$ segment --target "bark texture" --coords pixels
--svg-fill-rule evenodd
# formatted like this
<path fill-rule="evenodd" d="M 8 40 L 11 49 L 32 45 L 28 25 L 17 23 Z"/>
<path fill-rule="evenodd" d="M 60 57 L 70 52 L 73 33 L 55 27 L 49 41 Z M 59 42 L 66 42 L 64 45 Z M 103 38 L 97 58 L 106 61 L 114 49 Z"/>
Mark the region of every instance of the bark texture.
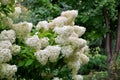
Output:
<path fill-rule="evenodd" d="M 112 41 L 111 36 L 112 38 L 111 33 L 111 27 L 109 22 L 108 13 L 107 9 L 105 8 L 103 8 L 103 14 L 105 22 L 106 28 L 108 31 L 106 34 L 106 50 L 107 56 L 108 70 L 108 79 L 111 80 L 118 80 L 119 78 L 118 79 L 119 76 L 117 71 L 117 67 L 116 62 L 119 52 L 120 48 L 120 8 L 118 8 L 118 24 L 117 29 L 118 27 L 117 32 L 117 33 L 116 43 L 115 48 L 113 53 L 112 49 L 113 51 L 112 47 L 113 49 L 112 45 Z"/>

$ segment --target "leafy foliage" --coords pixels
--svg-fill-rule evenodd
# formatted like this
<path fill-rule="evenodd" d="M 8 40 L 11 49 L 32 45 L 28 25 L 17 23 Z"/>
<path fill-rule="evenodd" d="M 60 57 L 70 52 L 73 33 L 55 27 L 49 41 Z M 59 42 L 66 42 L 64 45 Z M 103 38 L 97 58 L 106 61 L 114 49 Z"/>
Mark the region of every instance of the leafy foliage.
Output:
<path fill-rule="evenodd" d="M 10 14 L 10 13 L 14 12 L 14 0 L 10 0 L 10 3 L 8 4 L 3 4 L 0 0 L 0 31 L 5 29 L 6 27 L 6 25 L 4 23 L 4 18 Z M 7 3 L 7 2 L 6 1 L 6 3 Z"/>
<path fill-rule="evenodd" d="M 90 57 L 90 62 L 89 60 L 88 64 L 82 66 L 80 71 L 78 72 L 84 75 L 87 74 L 89 74 L 90 72 L 99 71 L 97 72 L 102 71 L 106 71 L 107 69 L 107 65 L 106 60 L 107 62 L 107 57 L 105 55 L 95 54 L 95 55 Z"/>
<path fill-rule="evenodd" d="M 10 3 L 6 4 L 3 4 L 1 0 L 0 3 L 0 9 L 1 13 L 0 11 L 0 16 L 5 14 L 6 15 L 7 15 L 12 12 L 14 11 L 14 0 L 10 0 L 10 2 L 8 1 Z M 7 2 L 6 1 L 6 3 L 7 3 Z"/>
<path fill-rule="evenodd" d="M 108 75 L 106 71 L 103 71 L 99 72 L 95 72 L 88 74 L 90 75 L 84 76 L 84 80 L 107 80 L 108 78 L 107 77 Z"/>
<path fill-rule="evenodd" d="M 31 16 L 30 22 L 31 21 L 36 24 L 38 21 L 47 20 L 51 20 L 55 17 L 59 15 L 61 11 L 60 7 L 58 5 L 54 4 L 51 3 L 50 0 L 26 0 L 21 3 L 25 6 L 31 11 L 29 16 Z M 28 5 L 31 4 L 31 6 Z"/>

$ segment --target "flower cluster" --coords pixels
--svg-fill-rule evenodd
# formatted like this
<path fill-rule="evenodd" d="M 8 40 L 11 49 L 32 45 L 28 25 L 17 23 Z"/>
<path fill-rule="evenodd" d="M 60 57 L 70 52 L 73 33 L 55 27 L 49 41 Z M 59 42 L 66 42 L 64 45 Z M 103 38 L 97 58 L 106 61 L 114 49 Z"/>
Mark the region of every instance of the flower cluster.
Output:
<path fill-rule="evenodd" d="M 74 80 L 82 80 L 82 79 L 81 75 L 77 75 L 78 70 L 80 69 L 81 65 L 86 64 L 89 60 L 89 59 L 84 53 L 88 51 L 89 50 L 87 45 L 87 41 L 84 39 L 79 37 L 81 37 L 85 32 L 86 30 L 87 29 L 81 26 L 74 25 L 74 21 L 78 14 L 78 11 L 76 10 L 72 10 L 70 11 L 65 11 L 61 13 L 61 15 L 50 22 L 49 23 L 46 21 L 41 21 L 35 26 L 36 30 L 40 30 L 41 29 L 45 31 L 49 30 L 50 29 L 56 34 L 58 35 L 54 38 L 55 42 L 56 45 L 53 46 L 49 45 L 48 40 L 49 39 L 45 39 L 48 41 L 42 41 L 42 39 L 38 39 L 37 37 L 36 41 L 37 39 L 36 43 L 31 44 L 29 41 L 29 46 L 34 45 L 43 44 L 43 43 L 45 44 L 44 48 L 39 47 L 40 50 L 36 49 L 38 50 L 35 52 L 35 55 L 38 61 L 43 65 L 45 65 L 48 61 L 49 60 L 51 62 L 55 62 L 57 59 L 61 51 L 61 53 L 64 59 L 64 62 L 67 64 L 68 68 L 72 70 L 72 75 Z M 56 77 L 55 80 L 57 79 L 58 80 Z M 36 47 L 38 47 L 37 45 Z"/>
<path fill-rule="evenodd" d="M 18 38 L 23 39 L 29 36 L 33 26 L 33 24 L 28 22 L 19 22 L 21 23 L 13 24 L 12 23 L 11 28 L 15 31 L 17 39 Z"/>
<path fill-rule="evenodd" d="M 8 62 L 12 59 L 12 55 L 15 55 L 19 53 L 20 51 L 20 46 L 19 46 L 15 44 L 12 43 L 14 43 L 16 38 L 15 33 L 15 31 L 13 30 L 3 30 L 0 34 L 0 79 L 7 78 L 7 79 L 11 79 L 13 75 L 14 75 L 17 70 L 17 66 L 15 65 L 11 65 L 6 63 Z"/>
<path fill-rule="evenodd" d="M 47 21 L 40 21 L 36 26 L 36 28 L 37 30 L 44 29 L 45 31 L 49 29 L 49 27 L 47 26 L 49 26 Z"/>
<path fill-rule="evenodd" d="M 0 78 L 6 78 L 10 80 L 11 80 L 13 75 L 15 75 L 15 73 L 17 70 L 17 66 L 15 65 L 10 65 L 6 63 L 4 63 L 0 65 L 0 70 L 1 68 L 0 73 Z"/>
<path fill-rule="evenodd" d="M 78 12 L 75 10 L 71 10 L 73 11 L 66 11 L 61 13 L 61 17 L 60 15 L 59 17 L 54 19 L 53 22 L 57 22 L 55 23 L 58 24 L 61 22 L 56 23 L 58 22 L 54 20 L 56 20 L 60 19 L 62 22 L 61 21 L 62 25 L 57 25 L 53 27 L 52 27 L 54 32 L 59 35 L 55 38 L 55 42 L 61 46 L 61 51 L 64 57 L 64 61 L 67 65 L 69 69 L 72 69 L 72 73 L 73 77 L 75 80 L 80 80 L 76 78 L 77 73 L 80 68 L 80 67 L 82 64 L 86 64 L 89 60 L 89 58 L 84 54 L 87 50 L 88 51 L 87 41 L 81 38 L 80 37 L 85 33 L 86 29 L 84 27 L 80 26 L 74 25 L 74 20 L 77 16 Z M 75 79 L 74 77 L 75 75 Z M 63 18 L 64 17 L 66 18 Z M 62 20 L 63 19 L 65 20 Z"/>
<path fill-rule="evenodd" d="M 43 65 L 45 65 L 47 63 L 48 59 L 48 57 L 50 62 L 55 62 L 57 59 L 60 53 L 61 47 L 57 46 L 47 46 L 44 50 L 40 50 L 35 53 L 35 55 L 38 61 Z"/>
<path fill-rule="evenodd" d="M 31 36 L 27 38 L 25 43 L 29 46 L 34 48 L 38 50 L 41 48 L 41 45 L 39 37 L 36 35 L 32 35 L 34 36 Z"/>
<path fill-rule="evenodd" d="M 12 43 L 14 43 L 16 38 L 15 31 L 14 30 L 10 30 L 6 31 L 8 30 L 3 30 L 0 35 L 0 39 L 3 40 L 8 40 Z"/>

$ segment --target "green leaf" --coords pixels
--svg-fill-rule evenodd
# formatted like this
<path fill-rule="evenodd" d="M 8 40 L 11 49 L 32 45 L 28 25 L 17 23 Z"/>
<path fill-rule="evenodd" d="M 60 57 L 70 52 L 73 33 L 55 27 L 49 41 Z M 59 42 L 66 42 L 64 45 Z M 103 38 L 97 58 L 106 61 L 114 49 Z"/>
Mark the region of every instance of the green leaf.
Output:
<path fill-rule="evenodd" d="M 32 64 L 33 62 L 33 60 L 32 59 L 28 59 L 25 64 L 25 66 L 28 66 Z"/>
<path fill-rule="evenodd" d="M 24 61 L 20 61 L 18 64 L 18 67 L 24 66 L 25 62 Z"/>

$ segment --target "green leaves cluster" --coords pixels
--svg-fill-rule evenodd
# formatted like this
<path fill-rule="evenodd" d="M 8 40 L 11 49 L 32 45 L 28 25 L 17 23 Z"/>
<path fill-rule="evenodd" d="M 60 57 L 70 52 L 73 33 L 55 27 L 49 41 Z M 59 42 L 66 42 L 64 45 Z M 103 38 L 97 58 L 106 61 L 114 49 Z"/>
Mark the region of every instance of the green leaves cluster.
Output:
<path fill-rule="evenodd" d="M 34 24 L 38 24 L 36 23 L 43 20 L 51 20 L 55 17 L 59 15 L 61 11 L 60 7 L 56 4 L 52 4 L 50 0 L 26 0 L 22 2 L 23 5 L 27 7 L 30 11 L 29 17 L 30 15 L 31 17 L 30 22 L 31 20 Z M 30 4 L 32 5 L 29 5 Z"/>
<path fill-rule="evenodd" d="M 91 72 L 91 74 L 87 75 L 84 76 L 84 80 L 90 80 L 88 79 L 95 80 L 107 80 L 108 78 L 107 77 L 108 75 L 106 71 L 102 71 L 98 72 Z"/>
<path fill-rule="evenodd" d="M 7 4 L 5 4 L 1 2 L 5 0 L 1 0 L 0 3 L 0 31 L 6 28 L 6 25 L 2 22 L 5 22 L 2 20 L 10 14 L 10 13 L 14 12 L 14 4 L 15 0 L 8 0 L 9 3 Z M 6 3 L 7 3 L 7 2 L 6 1 Z"/>
<path fill-rule="evenodd" d="M 7 4 L 1 2 L 4 1 L 5 2 L 4 0 L 2 0 L 0 2 L 0 17 L 3 15 L 7 15 L 12 12 L 14 11 L 14 4 L 15 0 L 9 0 L 8 3 L 6 2 L 7 3 Z"/>

